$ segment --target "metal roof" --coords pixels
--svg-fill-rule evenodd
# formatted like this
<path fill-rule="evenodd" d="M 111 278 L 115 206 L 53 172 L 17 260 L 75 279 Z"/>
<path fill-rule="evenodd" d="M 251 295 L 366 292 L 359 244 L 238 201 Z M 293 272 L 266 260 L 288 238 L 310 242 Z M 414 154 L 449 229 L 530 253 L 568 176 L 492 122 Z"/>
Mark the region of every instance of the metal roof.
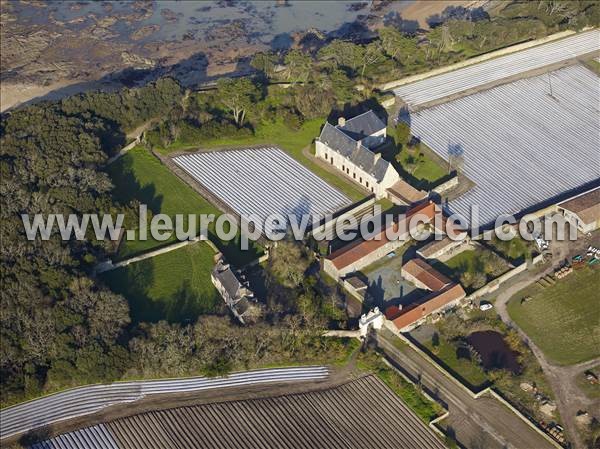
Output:
<path fill-rule="evenodd" d="M 410 106 L 414 107 L 476 88 L 483 85 L 496 82 L 529 71 L 538 69 L 596 51 L 600 50 L 600 30 L 592 30 L 552 42 L 540 45 L 463 68 L 407 84 L 394 89 L 394 93 Z"/>
<path fill-rule="evenodd" d="M 235 150 L 213 151 L 182 155 L 174 158 L 174 162 L 187 172 L 194 179 L 220 199 L 238 214 L 247 218 L 255 216 L 264 222 L 270 216 L 278 214 L 287 220 L 287 215 L 294 215 L 300 223 L 302 215 L 308 215 L 314 220 L 334 212 L 352 203 L 350 199 L 317 176 L 278 147 L 264 147 Z M 262 231 L 268 233 L 273 231 L 272 223 L 267 223 Z"/>

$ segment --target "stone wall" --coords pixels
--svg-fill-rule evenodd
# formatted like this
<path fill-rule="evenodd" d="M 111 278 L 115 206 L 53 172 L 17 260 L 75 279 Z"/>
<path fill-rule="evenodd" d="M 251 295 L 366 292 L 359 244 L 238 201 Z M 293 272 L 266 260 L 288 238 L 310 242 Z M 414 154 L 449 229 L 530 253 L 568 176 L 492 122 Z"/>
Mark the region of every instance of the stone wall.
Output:
<path fill-rule="evenodd" d="M 505 282 L 528 269 L 528 262 L 526 261 L 520 265 L 508 271 L 471 294 L 465 299 L 469 300 L 473 300 L 481 297 L 487 294 L 495 291 Z M 532 262 L 534 265 L 539 263 L 543 261 L 544 256 L 541 254 L 533 258 Z"/>
<path fill-rule="evenodd" d="M 382 91 L 387 91 L 397 87 L 424 79 L 472 65 L 501 56 L 509 54 L 535 46 L 576 34 L 575 31 L 568 30 L 550 35 L 542 38 L 515 45 L 474 57 L 458 63 L 432 70 L 431 71 L 407 77 L 384 84 L 378 87 Z"/>
<path fill-rule="evenodd" d="M 456 175 L 432 189 L 432 192 L 436 193 L 440 195 L 449 190 L 458 186 L 459 182 L 458 176 Z"/>

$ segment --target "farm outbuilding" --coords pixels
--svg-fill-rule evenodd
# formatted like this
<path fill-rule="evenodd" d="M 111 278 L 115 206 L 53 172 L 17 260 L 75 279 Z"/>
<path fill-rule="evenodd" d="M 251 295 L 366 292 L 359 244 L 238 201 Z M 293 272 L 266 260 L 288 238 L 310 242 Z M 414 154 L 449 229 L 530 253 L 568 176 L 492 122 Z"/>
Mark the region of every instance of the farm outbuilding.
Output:
<path fill-rule="evenodd" d="M 600 186 L 558 204 L 558 210 L 563 212 L 564 216 L 574 222 L 579 230 L 585 233 L 592 232 L 600 227 Z"/>

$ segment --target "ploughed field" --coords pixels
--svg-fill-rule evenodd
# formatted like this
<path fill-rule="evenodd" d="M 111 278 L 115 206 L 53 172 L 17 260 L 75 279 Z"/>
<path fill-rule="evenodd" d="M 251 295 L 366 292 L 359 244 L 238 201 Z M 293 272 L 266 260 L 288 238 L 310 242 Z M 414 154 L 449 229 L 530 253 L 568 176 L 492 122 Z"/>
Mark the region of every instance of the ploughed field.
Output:
<path fill-rule="evenodd" d="M 379 448 L 400 447 L 408 449 L 441 449 L 445 447 L 441 440 L 377 377 L 370 375 L 327 390 L 257 399 L 225 402 L 155 411 L 120 419 L 64 435 L 61 440 L 69 443 L 59 447 L 74 449 L 94 447 L 105 447 L 111 449 L 176 449 L 184 447 L 253 448 L 296 448 L 301 449 L 331 447 L 358 448 Z M 54 447 L 51 440 L 38 447 Z"/>

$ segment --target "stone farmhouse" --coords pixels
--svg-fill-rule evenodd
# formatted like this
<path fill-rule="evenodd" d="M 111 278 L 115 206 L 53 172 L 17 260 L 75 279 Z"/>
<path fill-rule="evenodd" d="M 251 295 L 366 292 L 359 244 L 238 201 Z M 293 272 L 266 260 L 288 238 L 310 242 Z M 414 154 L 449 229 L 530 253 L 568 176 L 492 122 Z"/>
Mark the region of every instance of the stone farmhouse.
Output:
<path fill-rule="evenodd" d="M 405 244 L 409 239 L 410 234 L 421 231 L 425 231 L 426 226 L 430 224 L 435 226 L 434 217 L 441 212 L 433 202 L 426 202 L 418 205 L 407 211 L 404 217 L 397 221 L 387 224 L 391 228 L 389 235 L 397 235 L 397 238 L 388 239 L 388 229 L 384 223 L 381 229 L 372 238 L 365 240 L 360 239 L 350 242 L 343 247 L 324 258 L 323 265 L 324 271 L 338 281 L 348 274 L 359 270 L 382 258 L 387 254 Z M 398 235 L 401 229 L 402 234 Z"/>
<path fill-rule="evenodd" d="M 246 321 L 253 321 L 260 313 L 260 306 L 254 298 L 254 294 L 249 288 L 247 284 L 239 273 L 234 272 L 230 265 L 226 263 L 222 257 L 218 256 L 217 262 L 211 274 L 211 278 L 212 282 L 233 314 L 242 324 L 246 324 Z"/>
<path fill-rule="evenodd" d="M 426 192 L 418 191 L 402 180 L 392 165 L 373 150 L 386 142 L 386 124 L 371 110 L 370 110 L 349 120 L 340 118 L 336 126 L 326 123 L 316 141 L 316 156 L 324 160 L 369 191 L 375 194 L 377 199 L 388 198 L 399 204 L 410 204 L 423 199 L 427 196 Z"/>

